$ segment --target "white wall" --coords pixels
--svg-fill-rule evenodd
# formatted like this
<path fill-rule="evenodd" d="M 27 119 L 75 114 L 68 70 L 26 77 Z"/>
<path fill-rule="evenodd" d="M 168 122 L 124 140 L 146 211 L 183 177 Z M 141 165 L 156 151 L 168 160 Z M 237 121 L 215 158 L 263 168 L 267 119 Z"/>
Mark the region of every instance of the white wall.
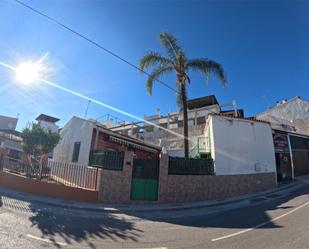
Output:
<path fill-rule="evenodd" d="M 53 132 L 59 133 L 58 132 L 59 128 L 58 125 L 55 124 L 55 123 L 44 121 L 46 120 L 41 120 L 37 123 L 39 123 L 40 127 L 44 128 L 42 129 L 51 130 Z"/>
<path fill-rule="evenodd" d="M 211 144 L 211 151 L 215 164 L 215 170 L 217 175 L 246 174 L 268 172 L 276 172 L 275 155 L 271 129 L 269 125 L 270 124 L 246 120 L 236 119 L 212 115 L 210 118 Z"/>
<path fill-rule="evenodd" d="M 14 130 L 16 129 L 17 121 L 18 123 L 18 118 L 14 118 L 0 115 L 0 129 L 5 129 Z"/>
<path fill-rule="evenodd" d="M 56 147 L 55 147 L 53 156 L 53 160 L 56 161 L 71 163 L 72 159 L 74 144 L 76 142 L 81 142 L 79 156 L 77 164 L 88 165 L 89 161 L 89 156 L 91 144 L 92 134 L 94 126 L 91 122 L 77 117 L 73 117 L 63 128 L 60 133 L 60 141 Z"/>

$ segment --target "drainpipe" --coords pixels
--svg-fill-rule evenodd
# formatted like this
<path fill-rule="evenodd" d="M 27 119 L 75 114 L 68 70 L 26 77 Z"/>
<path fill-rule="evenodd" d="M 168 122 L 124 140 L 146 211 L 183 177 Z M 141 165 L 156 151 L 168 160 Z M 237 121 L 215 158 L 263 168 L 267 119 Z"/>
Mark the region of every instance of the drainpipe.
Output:
<path fill-rule="evenodd" d="M 287 135 L 288 141 L 289 150 L 291 163 L 292 179 L 294 180 L 294 171 L 293 156 L 292 149 L 290 140 L 290 136 L 289 134 Z"/>
<path fill-rule="evenodd" d="M 98 138 L 99 132 L 98 128 L 95 128 L 96 132 L 94 146 L 94 150 L 97 150 Z"/>

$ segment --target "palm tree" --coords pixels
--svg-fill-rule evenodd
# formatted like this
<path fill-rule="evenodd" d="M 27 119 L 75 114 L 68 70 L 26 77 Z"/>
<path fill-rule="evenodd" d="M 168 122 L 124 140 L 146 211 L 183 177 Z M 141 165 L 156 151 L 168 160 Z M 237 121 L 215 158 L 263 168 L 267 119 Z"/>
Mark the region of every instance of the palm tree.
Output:
<path fill-rule="evenodd" d="M 182 107 L 183 113 L 184 141 L 184 154 L 187 159 L 189 155 L 188 128 L 187 99 L 187 92 L 186 90 L 187 84 L 190 84 L 190 79 L 188 75 L 189 71 L 201 72 L 206 78 L 207 81 L 211 73 L 217 77 L 224 87 L 227 83 L 223 68 L 220 64 L 212 60 L 206 58 L 188 59 L 174 36 L 166 32 L 159 33 L 159 40 L 166 51 L 167 56 L 163 56 L 157 52 L 147 52 L 140 60 L 140 68 L 144 71 L 151 68 L 152 70 L 148 77 L 146 84 L 147 92 L 152 95 L 153 84 L 155 80 L 168 73 L 176 73 L 177 99 L 177 103 L 179 107 Z"/>

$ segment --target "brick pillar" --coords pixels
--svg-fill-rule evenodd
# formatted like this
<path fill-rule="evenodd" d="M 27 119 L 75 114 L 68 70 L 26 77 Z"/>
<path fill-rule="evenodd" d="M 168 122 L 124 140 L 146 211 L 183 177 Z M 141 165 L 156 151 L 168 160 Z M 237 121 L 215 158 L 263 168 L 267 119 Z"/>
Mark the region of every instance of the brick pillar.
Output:
<path fill-rule="evenodd" d="M 96 190 L 100 191 L 101 189 L 102 180 L 101 182 L 102 174 L 102 169 L 100 168 L 95 169 L 97 170 L 96 177 L 97 177 L 96 182 Z"/>
<path fill-rule="evenodd" d="M 134 152 L 130 151 L 126 151 L 124 157 L 123 168 L 121 171 L 117 170 L 113 170 L 101 169 L 100 176 L 100 183 L 98 191 L 99 191 L 99 201 L 109 203 L 126 203 L 130 202 L 131 184 L 132 172 L 133 162 L 133 158 Z"/>
<path fill-rule="evenodd" d="M 161 153 L 160 161 L 159 180 L 158 199 L 159 202 L 164 202 L 165 199 L 168 194 L 168 155 L 162 154 Z"/>
<path fill-rule="evenodd" d="M 133 166 L 134 152 L 132 151 L 125 151 L 124 160 L 123 170 L 122 183 L 122 193 L 121 202 L 128 202 L 130 201 L 131 191 L 132 173 Z"/>

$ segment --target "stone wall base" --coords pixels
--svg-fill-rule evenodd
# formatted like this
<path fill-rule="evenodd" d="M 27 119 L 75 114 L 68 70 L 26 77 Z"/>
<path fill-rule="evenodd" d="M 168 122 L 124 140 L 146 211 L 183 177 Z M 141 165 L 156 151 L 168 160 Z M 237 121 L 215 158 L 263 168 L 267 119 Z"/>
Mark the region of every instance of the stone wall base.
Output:
<path fill-rule="evenodd" d="M 162 203 L 183 202 L 198 201 L 222 199 L 230 197 L 259 192 L 276 186 L 276 172 L 236 175 L 221 175 L 217 176 L 209 175 L 168 175 L 168 157 L 163 156 L 160 161 L 159 183 L 158 196 L 158 201 L 134 201 L 130 200 L 133 160 L 133 152 L 126 152 L 122 171 L 118 171 L 102 169 L 99 178 L 99 201 L 107 203 L 150 203 Z"/>
<path fill-rule="evenodd" d="M 192 176 L 168 175 L 165 180 L 160 181 L 159 194 L 159 202 L 163 203 L 168 202 L 188 202 L 192 201 L 215 200 L 247 194 L 254 193 L 272 188 L 276 186 L 276 173 L 260 173 L 258 174 L 230 175 L 216 176 Z"/>

